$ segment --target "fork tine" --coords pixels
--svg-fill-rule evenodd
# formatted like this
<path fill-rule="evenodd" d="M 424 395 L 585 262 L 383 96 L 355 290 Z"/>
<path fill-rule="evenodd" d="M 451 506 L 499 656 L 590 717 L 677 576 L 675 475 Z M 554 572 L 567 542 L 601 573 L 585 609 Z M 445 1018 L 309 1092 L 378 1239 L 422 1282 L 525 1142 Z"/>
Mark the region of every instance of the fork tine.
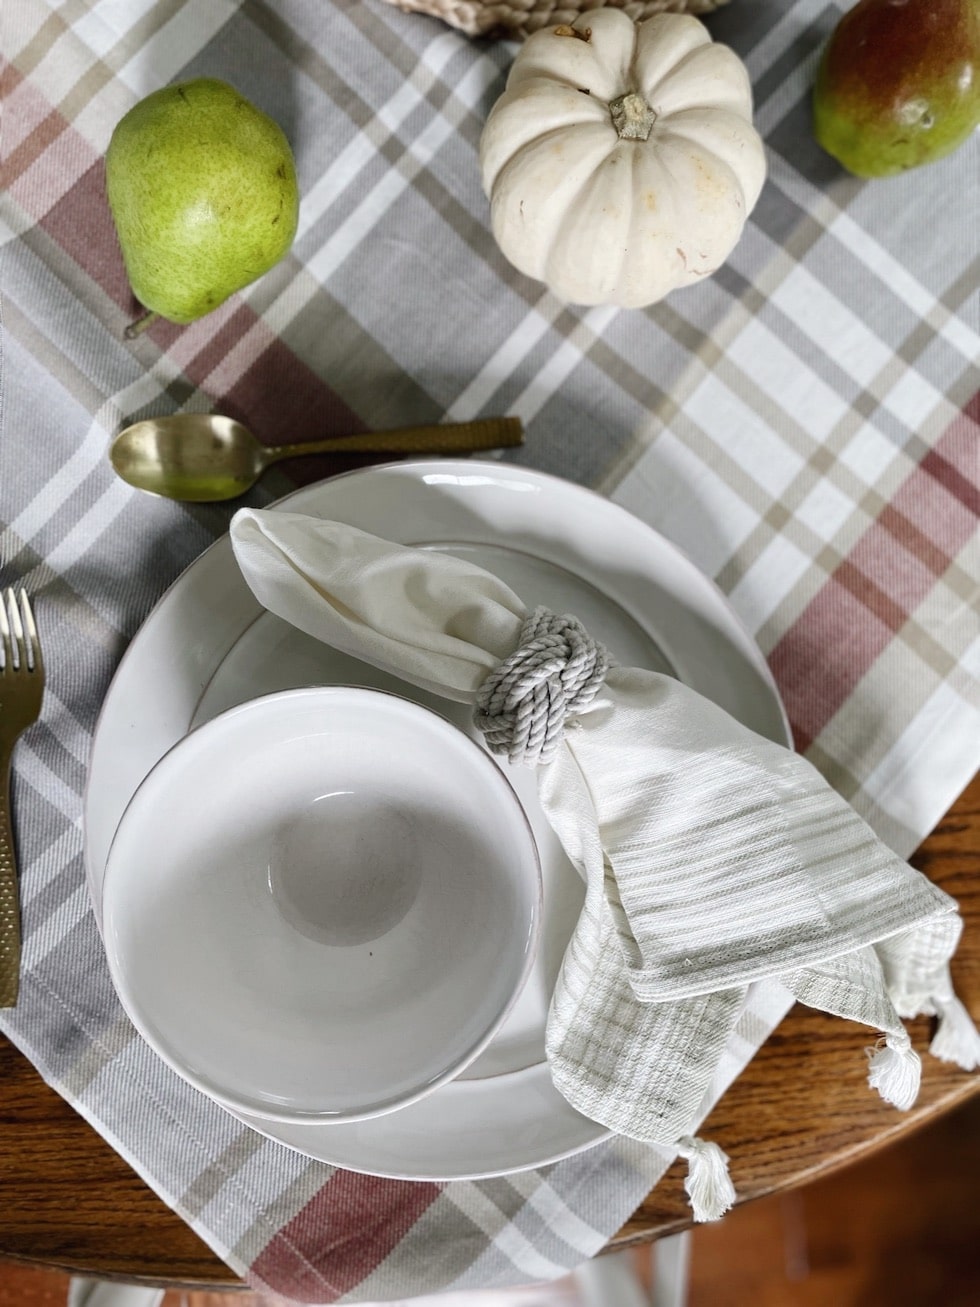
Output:
<path fill-rule="evenodd" d="M 43 671 L 43 663 L 39 638 L 32 610 L 26 590 L 20 590 L 20 603 L 23 627 L 26 638 L 25 645 L 28 666 L 34 671 Z"/>
<path fill-rule="evenodd" d="M 7 591 L 7 597 L 9 613 L 8 617 L 15 642 L 23 640 L 23 631 L 18 604 L 19 593 L 10 586 Z"/>
<path fill-rule="evenodd" d="M 0 598 L 0 640 L 2 640 L 2 649 L 0 649 L 0 671 L 10 666 L 12 670 L 13 660 L 13 653 L 11 641 L 11 631 L 7 613 L 12 597 L 12 591 L 8 588 Z"/>
<path fill-rule="evenodd" d="M 11 630 L 15 670 L 26 670 L 27 662 L 25 655 L 24 634 L 20 613 L 17 601 L 18 596 L 11 586 L 7 591 L 7 597 L 9 613 L 8 618 Z"/>

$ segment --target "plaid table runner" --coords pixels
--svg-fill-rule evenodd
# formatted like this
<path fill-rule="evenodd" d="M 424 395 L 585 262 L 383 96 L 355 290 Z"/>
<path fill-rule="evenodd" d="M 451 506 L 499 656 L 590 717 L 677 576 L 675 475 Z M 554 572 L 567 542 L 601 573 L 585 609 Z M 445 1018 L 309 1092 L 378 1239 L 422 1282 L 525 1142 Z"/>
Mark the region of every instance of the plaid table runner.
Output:
<path fill-rule="evenodd" d="M 82 869 L 81 799 L 95 718 L 120 654 L 163 589 L 225 528 L 233 506 L 183 507 L 134 493 L 110 472 L 106 442 L 124 423 L 143 415 L 216 408 L 242 418 L 267 441 L 509 411 L 525 420 L 529 440 L 513 459 L 600 489 L 682 546 L 726 591 L 770 660 L 799 746 L 895 849 L 907 856 L 975 772 L 980 738 L 977 517 L 979 467 L 977 141 L 933 167 L 877 184 L 846 177 L 812 142 L 808 99 L 818 50 L 840 13 L 822 1 L 732 3 L 708 24 L 748 62 L 771 175 L 744 237 L 717 276 L 644 312 L 568 308 L 509 268 L 493 246 L 475 158 L 482 121 L 502 85 L 514 46 L 471 41 L 432 18 L 401 13 L 378 0 L 128 0 L 9 0 L 3 9 L 3 393 L 0 492 L 2 583 L 24 582 L 35 597 L 50 676 L 42 720 L 20 745 L 14 793 L 23 874 L 24 972 L 20 1005 L 0 1025 L 42 1072 L 241 1276 L 304 1302 L 361 1301 L 551 1279 L 597 1252 L 666 1169 L 671 1156 L 614 1140 L 547 1169 L 479 1183 L 403 1184 L 336 1171 L 259 1137 L 176 1079 L 134 1035 L 110 987 Z M 120 337 L 134 310 L 103 195 L 102 155 L 114 124 L 139 97 L 175 78 L 224 76 L 279 121 L 295 147 L 303 196 L 299 237 L 286 261 L 207 318 L 183 330 L 163 323 L 132 344 Z M 714 1090 L 720 1094 L 785 1012 L 786 995 L 758 987 Z M 245 501 L 262 505 L 292 484 L 274 472 Z"/>

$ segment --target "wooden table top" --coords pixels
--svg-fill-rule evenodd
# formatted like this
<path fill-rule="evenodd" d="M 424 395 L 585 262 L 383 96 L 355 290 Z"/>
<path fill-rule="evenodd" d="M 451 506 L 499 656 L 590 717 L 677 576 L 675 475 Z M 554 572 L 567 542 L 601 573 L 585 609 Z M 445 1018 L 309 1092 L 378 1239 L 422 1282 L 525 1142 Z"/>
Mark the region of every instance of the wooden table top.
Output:
<path fill-rule="evenodd" d="M 159 1199 L 93 1129 L 43 1082 L 31 1065 L 0 1036 L 0 1256 L 97 1276 L 193 1287 L 240 1283 L 194 1232 Z M 980 1091 L 980 1077 L 924 1056 L 922 1089 L 916 1107 L 903 1114 L 887 1106 L 867 1087 L 864 1028 L 797 1006 L 773 1034 L 707 1120 L 702 1131 L 731 1154 L 731 1173 L 741 1202 L 800 1185 L 899 1139 Z M 980 779 L 975 780 L 911 861 L 959 901 L 966 928 L 952 971 L 958 994 L 976 1019 L 980 1021 Z M 676 1163 L 612 1242 L 616 1247 L 647 1241 L 687 1228 L 691 1216 L 682 1185 L 686 1167 Z M 909 1023 L 915 1045 L 921 1052 L 930 1039 L 928 1019 Z"/>

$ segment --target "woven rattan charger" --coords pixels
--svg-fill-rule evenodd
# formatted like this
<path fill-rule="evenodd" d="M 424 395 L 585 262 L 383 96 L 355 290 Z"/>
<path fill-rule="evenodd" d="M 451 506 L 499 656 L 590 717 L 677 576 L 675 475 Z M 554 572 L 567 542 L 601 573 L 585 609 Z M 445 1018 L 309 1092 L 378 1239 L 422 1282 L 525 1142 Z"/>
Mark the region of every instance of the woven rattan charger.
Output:
<path fill-rule="evenodd" d="M 406 12 L 422 13 L 437 17 L 471 36 L 500 37 L 519 40 L 544 27 L 555 24 L 570 23 L 581 14 L 602 6 L 602 0 L 581 0 L 556 4 L 551 0 L 515 0 L 499 3 L 476 0 L 389 0 L 398 8 Z M 608 7 L 622 9 L 632 20 L 639 21 L 661 12 L 672 12 L 702 15 L 713 11 L 722 6 L 727 0 L 625 0 L 608 0 Z"/>

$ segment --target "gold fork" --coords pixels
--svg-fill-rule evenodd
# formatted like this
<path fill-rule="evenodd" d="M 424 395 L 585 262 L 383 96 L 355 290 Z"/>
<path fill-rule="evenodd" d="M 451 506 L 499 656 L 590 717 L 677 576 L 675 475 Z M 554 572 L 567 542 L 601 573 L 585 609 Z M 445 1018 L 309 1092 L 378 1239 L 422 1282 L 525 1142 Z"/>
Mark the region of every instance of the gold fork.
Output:
<path fill-rule="evenodd" d="M 0 598 L 0 1009 L 16 1005 L 19 986 L 21 935 L 17 875 L 9 801 L 10 768 L 14 746 L 21 733 L 39 717 L 44 687 L 44 670 L 35 622 L 26 592 L 8 588 Z"/>

